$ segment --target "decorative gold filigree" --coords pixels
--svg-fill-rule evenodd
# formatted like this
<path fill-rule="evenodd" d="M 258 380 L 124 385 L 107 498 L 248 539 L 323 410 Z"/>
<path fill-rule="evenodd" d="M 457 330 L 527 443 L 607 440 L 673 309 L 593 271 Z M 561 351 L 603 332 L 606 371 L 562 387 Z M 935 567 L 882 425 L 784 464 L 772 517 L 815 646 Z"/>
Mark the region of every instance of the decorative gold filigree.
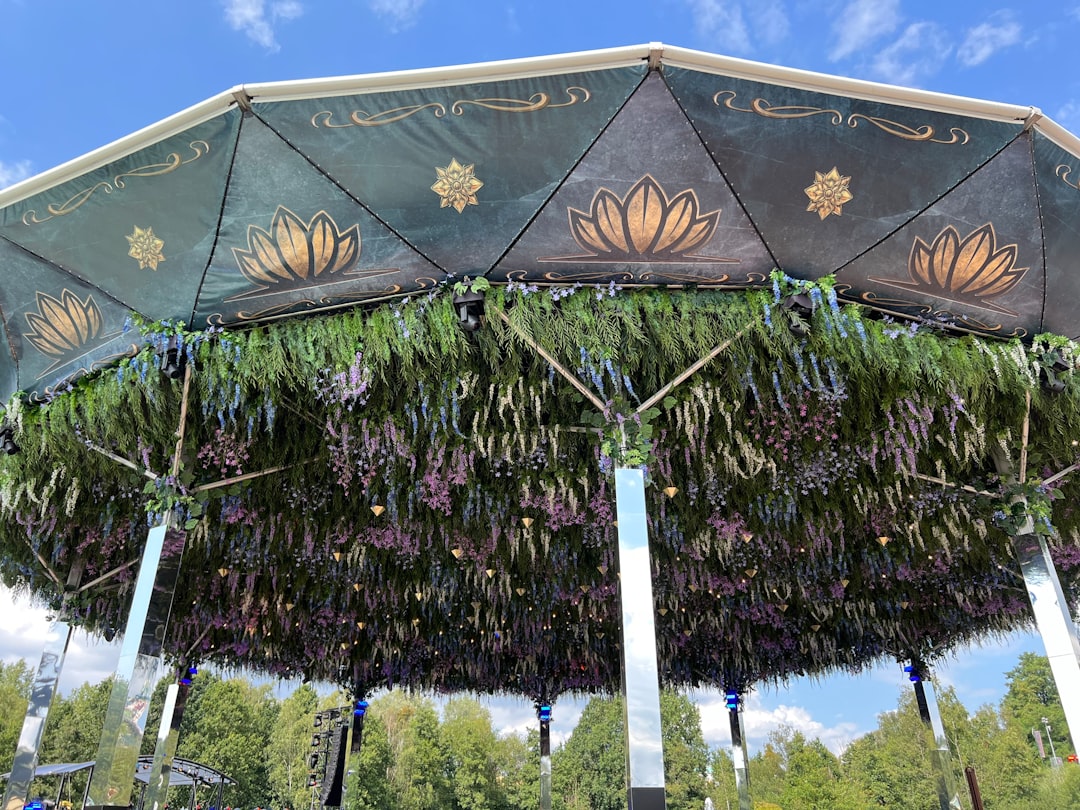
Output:
<path fill-rule="evenodd" d="M 291 287 L 297 284 L 319 284 L 340 271 L 347 271 L 358 261 L 361 245 L 359 226 L 355 224 L 343 232 L 325 211 L 319 211 L 306 223 L 292 211 L 283 206 L 277 206 L 269 231 L 251 224 L 247 232 L 248 249 L 233 248 L 233 253 L 242 274 L 263 291 L 283 283 Z"/>
<path fill-rule="evenodd" d="M 466 205 L 479 205 L 476 193 L 485 184 L 474 175 L 474 164 L 463 166 L 453 158 L 446 168 L 435 167 L 438 181 L 429 188 L 440 196 L 440 208 L 453 207 L 458 213 L 462 213 Z"/>
<path fill-rule="evenodd" d="M 699 201 L 693 189 L 687 189 L 670 198 L 652 176 L 647 174 L 637 181 L 622 198 L 603 186 L 593 196 L 589 213 L 568 207 L 569 228 L 576 243 L 588 253 L 582 256 L 541 258 L 540 261 L 668 262 L 737 262 L 737 259 L 701 256 L 697 254 L 713 237 L 721 213 L 719 209 L 699 215 Z"/>
<path fill-rule="evenodd" d="M 848 187 L 850 176 L 841 176 L 835 165 L 828 173 L 815 172 L 815 182 L 803 190 L 811 201 L 806 210 L 818 213 L 821 221 L 831 214 L 842 215 L 842 206 L 854 198 Z"/>
<path fill-rule="evenodd" d="M 542 92 L 535 93 L 527 99 L 495 98 L 459 99 L 451 103 L 449 112 L 453 115 L 462 116 L 469 105 L 499 112 L 519 113 L 566 107 L 589 101 L 592 95 L 587 88 L 571 86 L 564 89 L 570 100 L 559 103 L 553 103 L 550 95 Z M 311 125 L 316 128 L 376 127 L 399 122 L 425 110 L 431 110 L 434 118 L 444 118 L 447 113 L 447 107 L 438 101 L 421 104 L 403 106 L 372 113 L 362 110 L 356 110 L 349 114 L 349 121 L 335 124 L 332 111 L 320 111 L 312 116 Z"/>
<path fill-rule="evenodd" d="M 1064 183 L 1072 188 L 1080 190 L 1080 183 L 1072 182 L 1068 179 L 1073 170 L 1073 167 L 1067 164 L 1060 164 L 1055 167 L 1055 173 Z"/>
<path fill-rule="evenodd" d="M 209 153 L 210 145 L 207 141 L 197 140 L 188 144 L 194 155 L 185 159 L 177 152 L 170 153 L 163 162 L 148 164 L 114 176 L 111 182 L 101 181 L 72 195 L 69 199 L 60 204 L 51 204 L 46 207 L 47 216 L 39 216 L 35 210 L 29 210 L 22 215 L 22 223 L 27 225 L 44 223 L 56 217 L 68 215 L 83 205 L 95 192 L 102 190 L 108 195 L 114 190 L 122 190 L 126 188 L 126 178 L 136 177 L 141 178 L 157 176 L 171 173 L 181 167 L 197 160 Z"/>
<path fill-rule="evenodd" d="M 128 255 L 138 261 L 140 269 L 150 268 L 156 271 L 160 262 L 166 260 L 161 251 L 165 242 L 154 235 L 151 227 L 143 229 L 133 225 L 133 233 L 125 237 L 129 243 Z"/>
<path fill-rule="evenodd" d="M 76 294 L 65 288 L 59 299 L 40 291 L 36 292 L 37 312 L 28 312 L 24 314 L 31 331 L 23 334 L 24 338 L 41 353 L 53 358 L 63 358 L 84 348 L 86 344 L 99 338 L 103 327 L 102 314 L 92 295 L 81 301 Z"/>
<path fill-rule="evenodd" d="M 935 137 L 937 131 L 930 125 L 914 127 L 884 118 L 857 113 L 850 113 L 846 119 L 840 111 L 835 109 L 796 105 L 772 106 L 766 99 L 754 98 L 748 107 L 738 107 L 734 103 L 737 93 L 731 90 L 722 90 L 713 95 L 714 104 L 739 112 L 752 113 L 771 119 L 794 119 L 822 115 L 827 116 L 834 127 L 845 123 L 854 130 L 864 120 L 882 131 L 905 140 L 920 142 L 931 142 L 946 145 L 967 144 L 971 136 L 960 127 L 949 127 L 948 136 Z"/>
<path fill-rule="evenodd" d="M 962 239 L 954 226 L 948 224 L 928 246 L 920 237 L 916 237 L 909 254 L 908 267 L 910 282 L 876 278 L 870 280 L 896 287 L 915 290 L 927 295 L 1015 316 L 1015 313 L 991 301 L 1011 291 L 1027 273 L 1030 267 L 1016 267 L 1017 245 L 1013 243 L 997 248 L 997 238 L 992 223 L 987 223 Z"/>

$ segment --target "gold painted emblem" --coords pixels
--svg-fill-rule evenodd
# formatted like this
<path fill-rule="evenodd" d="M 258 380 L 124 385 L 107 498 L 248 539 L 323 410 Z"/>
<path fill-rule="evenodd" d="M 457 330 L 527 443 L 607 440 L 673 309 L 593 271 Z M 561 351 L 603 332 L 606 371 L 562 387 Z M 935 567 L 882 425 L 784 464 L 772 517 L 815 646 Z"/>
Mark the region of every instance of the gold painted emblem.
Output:
<path fill-rule="evenodd" d="M 435 167 L 438 180 L 430 188 L 441 197 L 440 208 L 453 207 L 458 213 L 462 213 L 466 205 L 479 205 L 476 193 L 485 184 L 474 175 L 474 164 L 463 166 L 454 157 L 446 168 Z"/>
<path fill-rule="evenodd" d="M 161 251 L 165 242 L 154 235 L 151 226 L 143 229 L 133 225 L 133 233 L 125 237 L 129 244 L 128 255 L 138 261 L 140 269 L 150 268 L 156 271 L 160 262 L 166 260 Z"/>
<path fill-rule="evenodd" d="M 28 312 L 24 314 L 32 331 L 23 334 L 24 338 L 40 352 L 50 357 L 61 358 L 81 349 L 88 343 L 100 337 L 103 326 L 102 314 L 91 294 L 82 302 L 74 292 L 64 288 L 59 299 L 40 291 L 36 292 L 37 312 Z"/>
<path fill-rule="evenodd" d="M 360 257 L 361 241 L 358 224 L 343 231 L 325 211 L 319 211 L 306 224 L 297 214 L 280 205 L 274 214 L 269 232 L 256 225 L 249 225 L 247 233 L 248 249 L 233 248 L 233 254 L 243 275 L 264 290 L 281 283 L 314 282 L 352 267 Z"/>
<path fill-rule="evenodd" d="M 849 189 L 850 176 L 841 176 L 835 166 L 829 172 L 823 173 L 815 171 L 815 182 L 803 190 L 809 198 L 810 202 L 806 210 L 816 212 L 822 221 L 831 214 L 842 215 L 842 205 L 854 199 Z"/>
<path fill-rule="evenodd" d="M 569 226 L 574 239 L 589 255 L 569 258 L 592 259 L 603 261 L 670 262 L 702 260 L 717 261 L 736 261 L 696 255 L 713 238 L 719 219 L 720 209 L 699 214 L 699 201 L 693 189 L 685 189 L 671 198 L 651 175 L 645 175 L 621 198 L 607 188 L 600 188 L 593 197 L 589 212 L 568 208 Z"/>
<path fill-rule="evenodd" d="M 1010 315 L 1016 314 L 991 301 L 1007 293 L 1017 285 L 1030 267 L 1016 267 L 1017 247 L 1015 243 L 998 247 L 996 234 L 992 224 L 988 222 L 962 239 L 953 225 L 946 226 L 929 245 L 917 236 L 909 254 L 908 269 L 911 281 L 898 281 L 875 278 L 871 279 L 892 286 L 918 291 L 925 294 Z"/>

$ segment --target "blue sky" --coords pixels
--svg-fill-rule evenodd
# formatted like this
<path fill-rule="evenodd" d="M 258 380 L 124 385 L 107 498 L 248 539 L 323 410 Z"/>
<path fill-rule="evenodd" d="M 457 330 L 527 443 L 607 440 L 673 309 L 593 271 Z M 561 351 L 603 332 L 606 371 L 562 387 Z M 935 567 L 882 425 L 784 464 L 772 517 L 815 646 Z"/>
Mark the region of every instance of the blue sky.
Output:
<path fill-rule="evenodd" d="M 1076 133 L 1080 127 L 1080 2 L 913 2 L 909 0 L 340 0 L 190 0 L 185 4 L 135 0 L 0 0 L 0 188 L 54 167 L 238 84 L 433 67 L 639 44 L 652 41 L 809 70 L 1035 107 Z M 822 739 L 835 750 L 876 725 L 876 714 L 893 708 L 906 681 L 898 665 L 886 665 L 858 676 L 795 682 L 785 689 L 762 689 L 751 697 L 746 716 L 751 746 L 760 746 L 769 730 L 784 722 Z M 1004 695 L 1004 675 L 1022 651 L 1042 649 L 1031 634 L 1017 634 L 959 654 L 938 672 L 971 709 Z M 48 625 L 44 613 L 0 591 L 0 661 L 25 657 L 35 666 Z M 106 676 L 115 658 L 115 647 L 79 637 L 69 656 L 64 689 Z M 727 742 L 726 718 L 718 695 L 699 695 L 706 736 L 713 745 Z M 502 701 L 491 706 L 501 728 L 522 728 L 535 721 L 528 706 Z M 557 708 L 555 728 L 565 734 L 581 709 L 565 700 Z"/>

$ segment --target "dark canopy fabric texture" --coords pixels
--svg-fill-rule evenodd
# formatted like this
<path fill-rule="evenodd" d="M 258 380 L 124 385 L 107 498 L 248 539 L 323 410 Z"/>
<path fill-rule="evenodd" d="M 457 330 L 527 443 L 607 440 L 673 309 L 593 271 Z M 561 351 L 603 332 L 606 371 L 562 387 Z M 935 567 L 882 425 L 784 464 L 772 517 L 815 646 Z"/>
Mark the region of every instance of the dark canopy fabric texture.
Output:
<path fill-rule="evenodd" d="M 0 394 L 44 391 L 133 350 L 125 324 L 132 311 L 147 320 L 180 320 L 194 327 L 241 324 L 428 291 L 447 278 L 484 275 L 493 281 L 750 286 L 761 284 L 775 267 L 804 280 L 835 273 L 842 296 L 900 313 L 932 315 L 992 335 L 1077 334 L 1075 301 L 1080 167 L 1075 140 L 1029 110 L 909 93 L 906 104 L 882 101 L 896 90 L 712 58 L 672 49 L 672 60 L 629 53 L 598 54 L 591 69 L 555 70 L 545 62 L 496 66 L 453 82 L 437 72 L 408 74 L 393 91 L 358 77 L 295 98 L 304 87 L 264 85 L 189 128 L 149 143 L 131 142 L 129 153 L 42 189 L 34 182 L 15 188 L 0 211 L 4 351 L 0 353 Z M 633 223 L 610 218 L 622 203 L 636 216 L 664 218 L 664 228 L 635 232 Z"/>

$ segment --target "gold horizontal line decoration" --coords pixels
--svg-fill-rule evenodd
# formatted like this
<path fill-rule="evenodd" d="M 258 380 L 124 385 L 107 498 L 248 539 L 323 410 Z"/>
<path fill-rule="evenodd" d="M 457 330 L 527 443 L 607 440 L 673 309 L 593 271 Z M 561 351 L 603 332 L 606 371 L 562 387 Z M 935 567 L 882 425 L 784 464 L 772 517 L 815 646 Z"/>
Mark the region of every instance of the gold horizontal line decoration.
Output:
<path fill-rule="evenodd" d="M 578 86 L 564 88 L 569 100 L 553 104 L 550 94 L 538 91 L 526 99 L 498 98 L 458 99 L 450 105 L 449 113 L 455 116 L 463 116 L 466 108 L 472 106 L 499 112 L 519 113 L 566 107 L 589 101 L 592 95 L 588 89 Z M 444 118 L 448 112 L 447 107 L 438 101 L 420 104 L 403 106 L 377 112 L 369 112 L 365 110 L 356 110 L 350 113 L 347 121 L 338 123 L 333 120 L 333 112 L 324 110 L 314 114 L 310 120 L 313 127 L 333 129 L 355 127 L 377 127 L 399 122 L 426 110 L 431 110 L 434 117 L 438 119 Z"/>
<path fill-rule="evenodd" d="M 197 140 L 187 144 L 194 154 L 186 158 L 177 152 L 170 153 L 164 161 L 145 165 L 116 175 L 110 181 L 101 181 L 78 192 L 62 203 L 47 205 L 47 216 L 41 216 L 33 209 L 27 211 L 21 218 L 24 225 L 40 224 L 57 217 L 68 215 L 83 205 L 95 192 L 102 190 L 108 195 L 114 190 L 122 190 L 126 188 L 126 179 L 136 177 L 144 178 L 169 174 L 182 166 L 193 162 L 208 154 L 211 148 L 207 141 Z"/>
<path fill-rule="evenodd" d="M 853 112 L 845 118 L 838 109 L 795 105 L 774 106 L 763 98 L 754 98 L 746 108 L 734 104 L 737 93 L 731 90 L 722 90 L 713 95 L 714 104 L 735 111 L 754 114 L 771 119 L 794 119 L 825 115 L 833 126 L 844 124 L 854 129 L 862 122 L 866 122 L 886 133 L 908 141 L 937 143 L 942 145 L 967 144 L 970 140 L 970 134 L 960 127 L 950 127 L 946 134 L 939 135 L 934 127 L 926 124 L 916 127 L 880 117 Z"/>
<path fill-rule="evenodd" d="M 713 98 L 714 104 L 719 106 L 722 102 L 726 108 L 736 111 L 757 114 L 764 117 L 776 119 L 788 119 L 803 118 L 818 115 L 829 115 L 832 119 L 831 124 L 840 125 L 843 121 L 843 115 L 836 109 L 791 105 L 773 107 L 767 100 L 760 98 L 756 98 L 751 101 L 749 108 L 738 107 L 733 104 L 737 95 L 735 91 L 725 90 L 716 93 Z"/>

